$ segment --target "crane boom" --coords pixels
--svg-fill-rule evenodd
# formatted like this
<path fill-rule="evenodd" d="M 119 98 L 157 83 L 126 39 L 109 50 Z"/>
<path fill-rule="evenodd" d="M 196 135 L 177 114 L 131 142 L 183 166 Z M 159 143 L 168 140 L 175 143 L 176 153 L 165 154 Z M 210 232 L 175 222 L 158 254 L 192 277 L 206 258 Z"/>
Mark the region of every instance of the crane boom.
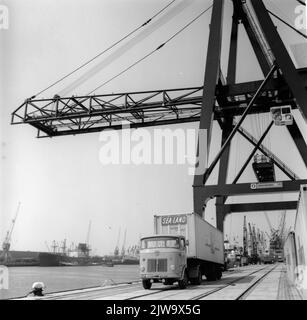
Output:
<path fill-rule="evenodd" d="M 268 216 L 268 214 L 265 210 L 264 213 L 266 219 L 271 233 L 272 233 L 274 232 L 274 228 L 273 230 L 272 225 Z"/>
<path fill-rule="evenodd" d="M 124 257 L 125 253 L 125 249 L 126 239 L 126 235 L 127 229 L 125 229 L 124 237 L 123 242 L 121 253 L 122 257 Z"/>
<path fill-rule="evenodd" d="M 11 241 L 14 228 L 18 215 L 21 203 L 19 201 L 14 218 L 12 220 L 12 224 L 10 230 L 8 230 L 5 238 L 2 244 L 2 247 L 3 251 L 0 258 L 4 260 L 4 262 L 7 262 L 11 259 L 10 255 L 9 250 L 10 252 Z"/>
<path fill-rule="evenodd" d="M 89 248 L 89 241 L 91 229 L 91 221 L 90 219 L 87 233 L 86 240 L 86 244 Z"/>
<path fill-rule="evenodd" d="M 121 228 L 119 228 L 119 231 L 116 244 L 114 251 L 114 255 L 117 256 L 118 256 L 119 252 L 119 242 L 120 238 Z"/>
<path fill-rule="evenodd" d="M 12 225 L 10 230 L 8 234 L 8 238 L 7 240 L 10 244 L 12 236 L 12 235 L 15 225 L 18 215 L 21 203 L 19 201 L 16 211 L 15 216 L 12 220 Z"/>
<path fill-rule="evenodd" d="M 248 237 L 247 233 L 246 216 L 244 216 L 243 231 L 243 255 L 245 256 L 249 255 L 248 254 L 247 246 L 248 247 L 247 241 Z"/>

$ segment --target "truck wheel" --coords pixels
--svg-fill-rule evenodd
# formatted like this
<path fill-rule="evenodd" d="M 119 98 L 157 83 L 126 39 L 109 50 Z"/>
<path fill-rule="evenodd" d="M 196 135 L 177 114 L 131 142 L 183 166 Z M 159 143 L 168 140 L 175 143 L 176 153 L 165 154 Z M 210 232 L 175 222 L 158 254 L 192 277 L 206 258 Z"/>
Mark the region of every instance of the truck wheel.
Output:
<path fill-rule="evenodd" d="M 188 279 L 186 271 L 184 273 L 184 277 L 183 279 L 178 281 L 178 285 L 180 289 L 185 289 L 187 287 L 188 283 Z"/>
<path fill-rule="evenodd" d="M 152 284 L 150 281 L 151 280 L 142 280 L 143 287 L 144 289 L 148 289 L 149 290 L 151 288 Z"/>

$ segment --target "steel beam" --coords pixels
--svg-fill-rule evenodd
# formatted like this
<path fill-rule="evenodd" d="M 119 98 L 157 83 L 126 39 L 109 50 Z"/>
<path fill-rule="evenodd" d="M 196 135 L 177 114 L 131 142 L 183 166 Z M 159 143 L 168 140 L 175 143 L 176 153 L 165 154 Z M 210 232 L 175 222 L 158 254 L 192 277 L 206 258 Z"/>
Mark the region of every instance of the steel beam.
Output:
<path fill-rule="evenodd" d="M 296 180 L 300 178 L 287 166 L 274 154 L 261 144 L 258 146 L 258 150 L 262 152 L 265 156 L 270 157 L 274 164 L 284 173 L 292 180 Z M 256 147 L 257 145 L 256 139 L 255 142 L 248 134 L 245 129 L 242 129 L 242 126 L 238 131 L 244 138 Z"/>
<path fill-rule="evenodd" d="M 267 82 L 276 70 L 276 66 L 274 65 L 273 65 L 270 71 L 252 98 L 245 110 L 240 119 L 230 134 L 222 147 L 206 171 L 203 177 L 203 183 L 204 185 L 212 172 L 215 166 L 219 160 L 225 149 L 230 142 L 237 131 L 245 119 L 250 110 L 254 105 L 255 102 L 260 95 Z"/>
<path fill-rule="evenodd" d="M 307 92 L 303 82 L 297 70 L 294 65 L 292 60 L 281 38 L 264 5 L 262 0 L 251 0 L 251 2 L 264 35 L 274 55 L 276 62 L 282 73 L 284 78 L 288 84 L 296 100 L 298 107 L 302 114 L 305 121 L 307 122 Z"/>
<path fill-rule="evenodd" d="M 259 64 L 262 71 L 263 75 L 264 76 L 268 73 L 271 67 L 269 62 L 265 54 L 257 36 L 251 25 L 246 13 L 243 8 L 242 0 L 237 0 L 239 1 L 242 8 L 242 22 L 245 28 L 247 34 L 252 46 Z"/>
<path fill-rule="evenodd" d="M 227 84 L 234 84 L 236 81 L 237 58 L 237 54 L 238 34 L 238 30 L 239 18 L 237 14 L 235 9 L 234 12 L 232 19 L 232 26 L 230 42 L 229 56 L 227 74 Z M 239 0 L 233 0 L 233 4 L 235 7 L 235 2 Z"/>
<path fill-rule="evenodd" d="M 225 184 L 227 183 L 227 179 L 229 164 L 229 158 L 230 154 L 231 144 L 228 144 L 228 145 L 225 151 L 221 157 L 219 165 L 219 169 L 218 184 Z M 222 196 L 223 197 L 217 197 L 216 200 L 216 225 L 219 230 L 223 232 L 224 216 L 223 212 L 220 209 L 220 205 L 224 204 L 226 200 L 226 198 Z M 229 119 L 225 119 L 225 121 L 223 125 L 222 138 L 221 145 L 222 147 L 227 138 L 231 132 L 233 127 L 233 118 L 227 118 Z"/>
<path fill-rule="evenodd" d="M 296 210 L 297 208 L 297 201 L 283 201 L 281 202 L 273 202 L 251 203 L 242 203 L 230 204 L 226 204 L 221 207 L 221 210 L 225 213 L 223 214 L 238 213 L 256 212 L 271 211 L 292 210 Z"/>
<path fill-rule="evenodd" d="M 244 183 L 238 184 L 214 185 L 198 186 L 194 186 L 194 191 L 196 196 L 194 202 L 194 207 L 196 199 L 201 200 L 197 207 L 203 207 L 209 200 L 219 196 L 226 196 L 251 195 L 256 195 L 276 193 L 283 193 L 298 192 L 301 184 L 307 184 L 307 179 L 302 180 L 288 181 L 284 181 L 269 183 Z"/>
<path fill-rule="evenodd" d="M 307 169 L 307 146 L 303 136 L 299 128 L 298 127 L 296 122 L 294 118 L 293 120 L 293 124 L 289 126 L 287 126 L 288 131 L 290 134 L 297 148 L 306 167 Z"/>
<path fill-rule="evenodd" d="M 272 120 L 270 124 L 268 127 L 265 131 L 260 139 L 254 148 L 244 164 L 243 165 L 239 172 L 232 183 L 235 184 L 236 184 L 239 179 L 243 173 L 247 166 L 258 149 L 267 135 L 272 126 L 273 126 L 274 122 Z"/>
<path fill-rule="evenodd" d="M 202 101 L 202 107 L 199 126 L 200 132 L 206 132 L 207 136 L 205 150 L 205 154 L 199 154 L 200 150 L 204 149 L 198 146 L 197 151 L 197 159 L 203 159 L 198 162 L 205 160 L 208 164 L 208 157 L 210 150 L 211 135 L 213 119 L 214 119 L 214 110 L 216 98 L 216 87 L 218 83 L 220 72 L 220 60 L 221 52 L 222 34 L 223 16 L 224 0 L 214 0 L 213 4 L 208 45 L 206 63 L 204 81 L 204 87 Z M 198 170 L 195 170 L 194 183 L 196 185 L 202 185 L 203 174 L 198 174 Z M 200 166 L 199 162 L 196 166 Z"/>
<path fill-rule="evenodd" d="M 239 18 L 235 9 L 232 19 L 232 27 L 230 41 L 229 56 L 227 74 L 227 84 L 235 84 L 236 80 L 237 58 L 238 30 Z M 231 145 L 229 144 L 225 151 L 221 157 L 219 167 L 218 184 L 227 184 L 227 179 L 229 164 L 229 158 Z M 219 230 L 223 232 L 224 226 L 224 214 L 222 210 L 220 210 L 221 206 L 225 203 L 226 199 L 225 197 L 216 197 L 216 226 Z M 221 119 L 220 123 L 222 130 L 222 136 L 221 147 L 223 146 L 231 132 L 233 128 L 233 116 Z M 222 104 L 218 103 L 222 106 L 226 104 Z"/>

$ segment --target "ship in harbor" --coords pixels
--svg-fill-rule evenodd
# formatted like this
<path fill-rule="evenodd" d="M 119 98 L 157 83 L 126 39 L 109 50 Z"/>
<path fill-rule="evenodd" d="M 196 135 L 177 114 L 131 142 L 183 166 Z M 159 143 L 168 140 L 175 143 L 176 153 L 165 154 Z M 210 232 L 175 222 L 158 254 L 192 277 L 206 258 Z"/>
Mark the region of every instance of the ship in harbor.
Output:
<path fill-rule="evenodd" d="M 8 253 L 2 250 L 1 252 L 0 250 L 0 265 L 4 265 L 8 267 L 30 266 L 39 266 L 39 262 L 38 258 L 39 252 L 29 251 L 9 251 L 9 255 Z"/>
<path fill-rule="evenodd" d="M 48 252 L 43 252 L 39 253 L 38 258 L 40 266 L 82 266 L 102 264 L 104 258 L 96 256 L 90 256 L 90 247 L 88 243 L 80 243 L 75 246 L 73 242 L 70 246 L 68 246 L 65 238 L 60 245 L 55 241 L 52 242 L 51 251 L 46 243 Z"/>
<path fill-rule="evenodd" d="M 39 266 L 43 267 L 58 266 L 92 266 L 96 265 L 111 266 L 119 264 L 138 264 L 139 262 L 138 254 L 139 250 L 138 246 L 132 246 L 125 250 L 125 239 L 121 252 L 119 255 L 118 245 L 114 255 L 110 256 L 94 256 L 90 255 L 91 249 L 89 243 L 91 224 L 90 220 L 85 243 L 72 244 L 68 245 L 66 239 L 60 242 L 53 241 L 50 247 L 46 241 L 45 243 L 47 250 L 43 252 L 27 251 L 15 251 L 11 250 L 11 246 L 13 230 L 15 225 L 20 207 L 20 203 L 19 203 L 16 211 L 15 216 L 12 220 L 11 227 L 7 232 L 4 240 L 2 243 L 2 250 L 0 250 L 0 265 L 4 265 L 9 267 L 22 266 Z M 125 238 L 126 240 L 126 231 L 125 233 Z"/>

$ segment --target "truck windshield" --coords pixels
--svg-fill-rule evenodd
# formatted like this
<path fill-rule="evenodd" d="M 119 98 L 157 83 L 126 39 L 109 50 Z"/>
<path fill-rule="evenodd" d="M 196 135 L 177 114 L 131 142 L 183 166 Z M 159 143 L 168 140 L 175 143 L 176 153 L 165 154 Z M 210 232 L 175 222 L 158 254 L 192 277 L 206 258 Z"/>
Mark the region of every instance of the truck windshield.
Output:
<path fill-rule="evenodd" d="M 143 239 L 141 242 L 141 247 L 142 249 L 155 248 L 178 248 L 180 247 L 179 238 L 162 238 L 158 237 L 160 238 L 153 238 Z"/>

